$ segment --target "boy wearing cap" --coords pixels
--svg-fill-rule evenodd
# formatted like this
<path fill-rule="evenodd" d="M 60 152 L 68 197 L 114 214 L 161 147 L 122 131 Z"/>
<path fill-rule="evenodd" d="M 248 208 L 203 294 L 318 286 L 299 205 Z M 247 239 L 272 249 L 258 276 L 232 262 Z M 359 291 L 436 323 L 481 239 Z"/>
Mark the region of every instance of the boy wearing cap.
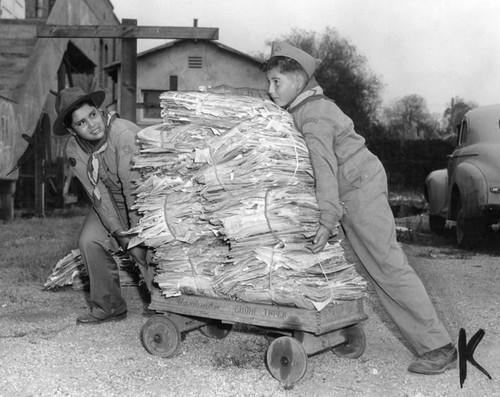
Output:
<path fill-rule="evenodd" d="M 273 42 L 271 56 L 264 68 L 270 85 L 268 92 L 273 101 L 290 112 L 297 128 L 302 134 L 308 147 L 316 183 L 316 194 L 320 211 L 320 224 L 310 247 L 313 252 L 318 253 L 324 248 L 336 223 L 341 220 L 346 235 L 365 269 L 382 303 L 419 358 L 409 366 L 408 371 L 425 374 L 438 374 L 456 366 L 457 352 L 448 333 L 438 317 L 422 282 L 408 262 L 405 254 L 397 242 L 394 218 L 387 199 L 387 181 L 385 171 L 379 159 L 366 148 L 364 138 L 356 133 L 352 121 L 326 96 L 314 77 L 314 73 L 320 62 L 305 52 L 285 42 Z"/>
<path fill-rule="evenodd" d="M 79 237 L 79 247 L 89 275 L 90 283 L 90 312 L 77 318 L 77 324 L 97 324 L 109 321 L 117 321 L 127 318 L 127 305 L 121 295 L 118 267 L 112 255 L 118 248 L 117 242 L 126 252 L 130 238 L 124 232 L 138 222 L 138 214 L 130 208 L 135 203 L 133 181 L 140 178 L 139 172 L 132 169 L 132 156 L 140 150 L 135 137 L 140 128 L 132 122 L 111 115 L 99 109 L 105 98 L 104 91 L 96 91 L 87 94 L 77 87 L 63 89 L 58 95 L 55 106 L 58 116 L 52 129 L 56 135 L 71 134 L 66 147 L 66 155 L 74 173 L 84 187 L 92 202 L 93 208 L 87 216 Z M 138 264 L 144 276 L 143 267 L 147 267 L 145 248 L 133 247 L 127 251 Z M 148 282 L 150 277 L 144 277 Z"/>

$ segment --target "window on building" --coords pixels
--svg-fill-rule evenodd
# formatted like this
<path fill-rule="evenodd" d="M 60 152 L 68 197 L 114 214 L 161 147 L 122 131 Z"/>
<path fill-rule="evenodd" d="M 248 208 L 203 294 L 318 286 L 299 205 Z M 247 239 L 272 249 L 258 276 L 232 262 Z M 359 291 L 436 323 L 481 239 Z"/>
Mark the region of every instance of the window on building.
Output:
<path fill-rule="evenodd" d="M 170 91 L 177 91 L 178 89 L 178 76 L 176 75 L 172 75 L 169 77 L 170 87 Z"/>
<path fill-rule="evenodd" d="M 202 68 L 203 65 L 202 58 L 201 56 L 189 56 L 188 59 L 188 67 L 191 68 Z"/>
<path fill-rule="evenodd" d="M 145 119 L 161 119 L 161 109 L 159 103 L 159 95 L 167 90 L 143 90 L 143 100 L 144 104 L 143 117 Z"/>

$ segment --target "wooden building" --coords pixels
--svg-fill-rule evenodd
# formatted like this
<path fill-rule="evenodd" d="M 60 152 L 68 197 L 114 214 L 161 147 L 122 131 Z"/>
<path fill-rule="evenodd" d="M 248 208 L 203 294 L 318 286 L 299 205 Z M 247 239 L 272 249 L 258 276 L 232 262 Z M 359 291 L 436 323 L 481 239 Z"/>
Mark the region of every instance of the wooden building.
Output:
<path fill-rule="evenodd" d="M 57 116 L 54 109 L 56 93 L 66 87 L 77 86 L 86 91 L 103 88 L 108 94 L 103 106 L 111 110 L 116 110 L 124 117 L 142 124 L 152 124 L 159 121 L 156 117 L 158 110 L 144 105 L 150 103 L 158 108 L 158 91 L 195 89 L 201 85 L 227 84 L 263 88 L 266 83 L 258 60 L 214 41 L 218 38 L 218 29 L 191 27 L 138 27 L 135 20 L 119 21 L 113 11 L 111 0 L 10 0 L 16 8 L 7 18 L 0 18 L 0 219 L 12 219 L 14 215 L 14 200 L 18 209 L 30 209 L 36 215 L 43 216 L 45 206 L 56 207 L 66 204 L 71 180 L 69 169 L 65 164 L 64 149 L 68 138 L 52 135 L 52 124 Z M 139 38 L 175 39 L 175 41 L 140 54 L 137 60 L 137 42 Z M 24 5 L 24 18 L 18 16 L 23 12 Z"/>
<path fill-rule="evenodd" d="M 64 87 L 79 86 L 86 90 L 98 87 L 108 88 L 108 84 L 113 84 L 104 71 L 104 65 L 115 61 L 119 52 L 120 40 L 96 38 L 38 38 L 37 29 L 40 25 L 120 25 L 113 11 L 113 6 L 109 0 L 24 0 L 25 18 L 0 18 L 0 218 L 11 219 L 13 215 L 15 190 L 27 186 L 32 186 L 31 191 L 23 189 L 23 194 L 15 197 L 23 202 L 32 199 L 30 204 L 43 211 L 44 199 L 52 197 L 61 197 L 62 181 L 61 167 L 50 168 L 62 155 L 65 139 L 51 135 L 51 125 L 56 116 L 54 111 L 55 93 Z M 109 97 L 107 101 L 112 102 L 115 98 Z"/>
<path fill-rule="evenodd" d="M 158 96 L 163 92 L 171 90 L 176 91 L 196 90 L 201 86 L 215 86 L 223 84 L 239 87 L 248 87 L 260 89 L 267 89 L 267 80 L 265 74 L 261 71 L 262 61 L 256 58 L 229 47 L 217 41 L 205 40 L 182 39 L 169 42 L 138 54 L 137 59 L 137 91 L 136 95 L 137 103 L 142 105 L 137 107 L 136 120 L 139 125 L 149 125 L 161 122 Z M 116 79 L 115 89 L 118 89 L 121 76 L 120 69 L 121 63 L 117 62 L 106 66 L 106 71 Z M 116 92 L 115 97 L 119 97 Z"/>

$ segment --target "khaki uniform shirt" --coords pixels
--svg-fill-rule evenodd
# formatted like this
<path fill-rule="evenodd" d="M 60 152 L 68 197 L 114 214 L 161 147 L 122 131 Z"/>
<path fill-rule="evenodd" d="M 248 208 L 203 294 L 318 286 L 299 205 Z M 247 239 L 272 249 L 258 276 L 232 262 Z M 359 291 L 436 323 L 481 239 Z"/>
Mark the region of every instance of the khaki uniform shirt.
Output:
<path fill-rule="evenodd" d="M 303 92 L 289 106 L 288 111 L 292 114 L 296 128 L 302 133 L 307 145 L 316 183 L 316 195 L 320 211 L 320 224 L 332 230 L 337 223 L 342 217 L 343 211 L 339 196 L 338 167 L 350 157 L 365 148 L 365 139 L 355 132 L 352 120 L 344 114 L 334 102 L 323 95 L 323 91 L 314 78 L 308 84 Z"/>
<path fill-rule="evenodd" d="M 67 158 L 76 176 L 82 184 L 92 201 L 95 209 L 102 223 L 111 234 L 118 230 L 126 230 L 136 225 L 139 219 L 139 214 L 131 208 L 135 201 L 134 191 L 136 186 L 133 182 L 141 177 L 138 170 L 133 170 L 132 165 L 134 155 L 138 154 L 140 147 L 137 141 L 137 133 L 141 128 L 127 120 L 116 118 L 111 122 L 106 149 L 97 155 L 99 159 L 99 176 L 98 187 L 101 197 L 100 201 L 93 198 L 92 192 L 94 188 L 87 174 L 87 164 L 90 156 L 81 148 L 73 136 L 69 140 L 66 149 Z"/>

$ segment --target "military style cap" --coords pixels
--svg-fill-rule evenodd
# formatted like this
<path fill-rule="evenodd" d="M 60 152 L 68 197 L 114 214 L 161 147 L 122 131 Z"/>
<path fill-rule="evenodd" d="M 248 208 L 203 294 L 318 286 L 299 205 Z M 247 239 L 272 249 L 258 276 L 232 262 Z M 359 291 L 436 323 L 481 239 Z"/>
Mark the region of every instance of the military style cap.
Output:
<path fill-rule="evenodd" d="M 272 45 L 271 57 L 277 56 L 281 56 L 286 57 L 293 59 L 299 63 L 303 67 L 307 74 L 310 79 L 317 68 L 320 64 L 321 60 L 313 57 L 301 49 L 297 48 L 286 42 L 275 41 Z"/>

